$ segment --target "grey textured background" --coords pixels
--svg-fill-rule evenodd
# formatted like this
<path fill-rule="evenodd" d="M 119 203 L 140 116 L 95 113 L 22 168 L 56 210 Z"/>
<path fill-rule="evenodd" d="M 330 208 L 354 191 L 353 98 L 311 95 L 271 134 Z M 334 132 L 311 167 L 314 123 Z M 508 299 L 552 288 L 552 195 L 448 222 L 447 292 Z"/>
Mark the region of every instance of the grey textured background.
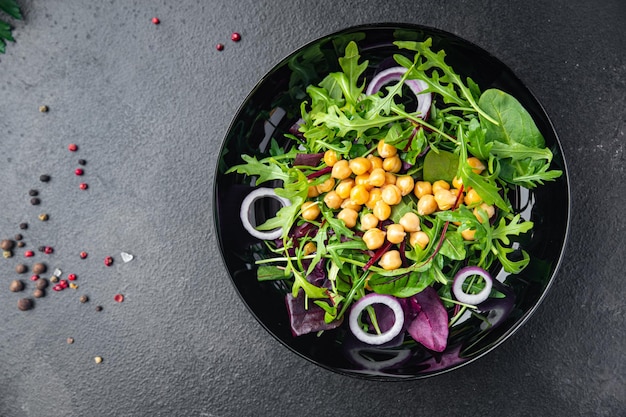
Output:
<path fill-rule="evenodd" d="M 51 244 L 56 253 L 32 258 L 77 274 L 79 289 L 48 294 L 28 313 L 16 310 L 17 294 L 7 291 L 16 263 L 23 261 L 20 249 L 12 259 L 0 259 L 0 417 L 105 416 L 307 416 L 311 415 L 408 416 L 626 416 L 624 295 L 625 243 L 624 133 L 626 120 L 625 3 L 621 0 L 599 2 L 571 1 L 348 1 L 138 1 L 18 0 L 26 19 L 12 22 L 16 41 L 0 59 L 0 238 L 14 236 L 20 222 L 28 221 L 32 227 L 22 233 L 28 248 Z M 212 213 L 212 185 L 217 151 L 236 109 L 262 75 L 294 49 L 322 35 L 353 25 L 371 22 L 404 22 L 428 25 L 457 34 L 485 48 L 509 65 L 544 104 L 560 135 L 571 176 L 573 218 L 564 263 L 547 298 L 527 324 L 497 350 L 458 371 L 428 380 L 403 383 L 376 383 L 338 376 L 297 357 L 264 332 L 236 295 L 218 255 Z M 40 189 L 42 205 L 30 206 L 28 192 L 32 188 Z M 73 175 L 79 157 L 88 160 L 83 179 Z M 136 255 L 131 263 L 121 262 L 121 250 Z M 232 31 L 241 32 L 243 40 L 234 44 L 229 38 Z M 108 269 L 101 260 L 113 255 L 116 263 Z M 37 181 L 43 172 L 53 177 L 47 185 Z M 66 150 L 72 141 L 81 147 L 75 155 Z M 120 291 L 127 299 L 117 305 L 112 296 Z M 47 224 L 36 219 L 43 211 L 51 215 Z M 81 249 L 90 252 L 86 261 L 77 258 Z M 80 293 L 91 297 L 87 304 L 78 303 Z M 80 180 L 90 183 L 87 191 L 78 190 Z M 220 41 L 227 47 L 220 53 L 213 46 Z M 37 111 L 42 103 L 50 107 L 48 114 Z M 157 27 L 149 21 L 155 15 L 162 20 Z M 93 362 L 98 354 L 105 359 L 100 365 Z"/>

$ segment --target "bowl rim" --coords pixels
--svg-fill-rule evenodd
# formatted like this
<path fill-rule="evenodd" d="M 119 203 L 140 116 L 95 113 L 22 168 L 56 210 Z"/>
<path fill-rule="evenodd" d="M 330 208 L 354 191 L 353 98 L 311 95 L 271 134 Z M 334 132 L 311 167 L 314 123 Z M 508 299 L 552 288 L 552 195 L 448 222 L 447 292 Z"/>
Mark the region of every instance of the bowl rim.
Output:
<path fill-rule="evenodd" d="M 482 47 L 454 33 L 438 28 L 421 24 L 401 22 L 376 22 L 349 26 L 317 37 L 301 45 L 285 55 L 267 70 L 241 102 L 231 119 L 220 146 L 214 172 L 212 205 L 213 221 L 216 233 L 214 234 L 226 274 L 237 295 L 261 327 L 283 346 L 308 362 L 333 373 L 364 380 L 390 381 L 395 382 L 420 380 L 444 374 L 465 367 L 490 353 L 510 338 L 524 325 L 543 303 L 559 272 L 569 240 L 571 223 L 571 189 L 569 171 L 562 144 L 553 122 L 544 106 L 530 87 L 519 78 L 509 65 Z M 562 242 L 553 270 L 536 302 L 508 329 L 487 348 L 468 359 L 455 365 L 427 373 L 414 375 L 391 375 L 375 376 L 333 367 L 309 357 L 284 341 L 269 328 L 246 301 L 234 282 L 225 257 L 224 248 L 221 243 L 218 207 L 218 184 L 220 157 L 227 145 L 229 135 L 250 99 L 276 70 L 285 65 L 289 59 L 302 51 L 323 40 L 355 32 L 386 29 L 405 29 L 426 32 L 459 42 L 477 50 L 482 54 L 499 63 L 513 77 L 514 81 L 522 86 L 544 116 L 549 131 L 553 133 L 555 141 L 554 145 L 560 154 L 564 189 L 567 198 L 564 231 Z"/>

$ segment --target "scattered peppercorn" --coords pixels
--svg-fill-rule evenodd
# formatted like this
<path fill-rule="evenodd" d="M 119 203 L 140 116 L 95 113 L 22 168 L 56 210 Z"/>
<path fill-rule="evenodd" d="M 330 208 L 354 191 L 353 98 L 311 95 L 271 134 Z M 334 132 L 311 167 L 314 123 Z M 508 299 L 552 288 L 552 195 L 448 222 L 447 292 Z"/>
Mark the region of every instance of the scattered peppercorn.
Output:
<path fill-rule="evenodd" d="M 121 294 L 117 294 L 114 296 L 114 300 L 119 303 L 123 302 L 124 300 L 124 296 Z"/>
<path fill-rule="evenodd" d="M 72 344 L 74 343 L 74 339 L 70 337 L 68 338 L 67 339 L 67 344 Z"/>
<path fill-rule="evenodd" d="M 69 285 L 68 281 L 64 279 L 60 279 L 62 280 L 59 280 L 59 285 L 64 289 L 68 287 Z"/>
<path fill-rule="evenodd" d="M 31 205 L 38 205 L 42 202 L 41 201 L 39 198 L 35 197 L 32 197 L 30 201 Z"/>
<path fill-rule="evenodd" d="M 43 182 L 49 182 L 51 178 L 49 175 L 43 174 L 44 175 L 40 175 L 40 181 Z"/>
<path fill-rule="evenodd" d="M 29 191 L 29 196 L 34 197 L 39 195 L 38 190 L 32 189 L 30 190 Z"/>
<path fill-rule="evenodd" d="M 82 303 L 86 303 L 89 299 L 87 295 L 82 295 L 79 297 L 79 301 Z"/>
<path fill-rule="evenodd" d="M 77 278 L 76 274 L 72 274 L 74 273 L 70 274 L 69 274 L 67 279 L 70 281 L 75 281 Z"/>
<path fill-rule="evenodd" d="M 30 279 L 31 281 L 35 281 L 39 280 L 40 276 L 36 274 L 35 274 L 31 276 Z"/>
<path fill-rule="evenodd" d="M 82 176 L 84 174 L 84 170 L 81 168 L 76 168 L 75 171 L 75 175 L 80 176 Z"/>
<path fill-rule="evenodd" d="M 32 250 L 28 250 L 24 252 L 24 256 L 27 257 L 33 257 L 35 255 L 33 251 Z"/>
<path fill-rule="evenodd" d="M 49 107 L 46 105 L 43 105 L 39 106 L 39 111 L 43 113 L 45 113 L 49 111 Z"/>
<path fill-rule="evenodd" d="M 79 159 L 78 162 L 78 164 L 83 166 L 87 164 L 85 163 L 87 163 L 85 159 Z"/>
<path fill-rule="evenodd" d="M 21 298 L 20 300 L 19 298 L 17 305 L 18 309 L 22 311 L 26 311 L 32 309 L 34 305 L 33 299 L 29 298 Z"/>
<path fill-rule="evenodd" d="M 160 19 L 156 17 L 153 17 L 151 20 L 152 23 L 156 25 L 160 24 Z"/>
<path fill-rule="evenodd" d="M 18 235 L 17 233 L 14 237 L 14 239 L 17 241 L 19 241 L 23 239 L 23 236 L 22 235 L 18 233 Z"/>
<path fill-rule="evenodd" d="M 17 247 L 21 248 L 25 246 L 25 242 L 21 241 L 18 241 L 17 243 Z"/>
<path fill-rule="evenodd" d="M 96 356 L 94 359 L 94 360 L 96 364 L 100 364 L 103 360 L 103 358 L 99 356 Z"/>
<path fill-rule="evenodd" d="M 14 246 L 14 241 L 8 239 L 4 239 L 0 244 L 0 248 L 3 250 L 7 251 L 11 250 Z"/>
<path fill-rule="evenodd" d="M 58 276 L 53 275 L 53 276 L 50 277 L 50 282 L 54 283 L 58 283 L 59 279 Z"/>
<path fill-rule="evenodd" d="M 3 257 L 6 259 L 11 258 L 13 255 L 14 254 L 10 251 L 3 251 Z"/>
<path fill-rule="evenodd" d="M 39 252 L 44 252 L 45 250 L 45 246 L 39 246 L 38 249 Z"/>
<path fill-rule="evenodd" d="M 88 255 L 88 253 L 84 251 L 80 252 L 80 255 L 79 255 L 81 259 L 86 259 Z"/>
<path fill-rule="evenodd" d="M 88 188 L 88 184 L 86 183 L 80 183 L 79 186 L 80 189 L 83 190 L 87 190 Z"/>
<path fill-rule="evenodd" d="M 44 249 L 44 253 L 47 254 L 52 254 L 54 250 L 52 247 L 48 246 L 47 245 Z"/>
<path fill-rule="evenodd" d="M 20 280 L 14 280 L 10 283 L 9 290 L 12 292 L 19 292 L 23 290 L 24 288 L 24 283 Z"/>
<path fill-rule="evenodd" d="M 48 280 L 44 278 L 41 278 L 36 281 L 35 286 L 38 290 L 43 290 L 47 288 L 49 284 L 48 285 Z"/>
<path fill-rule="evenodd" d="M 224 45 L 222 43 L 218 43 L 216 46 L 216 48 L 218 51 L 222 51 L 224 49 Z"/>
<path fill-rule="evenodd" d="M 28 223 L 24 222 L 22 223 L 20 223 L 19 228 L 23 230 L 28 229 Z M 15 239 L 18 240 L 20 239 Z"/>
<path fill-rule="evenodd" d="M 37 298 L 41 298 L 45 296 L 45 292 L 44 290 L 36 289 L 33 292 L 33 297 Z"/>
<path fill-rule="evenodd" d="M 49 215 L 45 213 L 43 213 L 38 216 L 39 220 L 43 221 L 47 221 L 49 219 Z"/>
<path fill-rule="evenodd" d="M 110 266 L 112 265 L 114 261 L 112 257 L 111 256 L 107 256 L 106 258 L 105 256 L 104 262 L 105 266 Z"/>
<path fill-rule="evenodd" d="M 46 272 L 47 270 L 47 265 L 43 263 L 39 262 L 37 263 L 35 263 L 32 268 L 33 273 L 37 274 L 41 274 Z"/>
<path fill-rule="evenodd" d="M 16 264 L 15 270 L 18 274 L 22 274 L 26 272 L 27 272 L 28 268 L 26 265 L 22 264 L 18 264 L 17 266 Z"/>
<path fill-rule="evenodd" d="M 103 310 L 103 307 L 99 305 L 95 307 L 95 309 L 98 313 L 99 312 Z"/>
<path fill-rule="evenodd" d="M 56 292 L 62 291 L 63 289 L 64 288 L 60 285 L 58 284 L 54 286 L 53 287 L 52 289 Z"/>
<path fill-rule="evenodd" d="M 241 35 L 237 32 L 233 32 L 231 35 L 231 40 L 235 42 L 239 42 L 241 39 Z"/>
<path fill-rule="evenodd" d="M 78 150 L 78 146 L 77 145 L 72 143 L 68 145 L 68 150 L 72 152 L 74 152 Z"/>

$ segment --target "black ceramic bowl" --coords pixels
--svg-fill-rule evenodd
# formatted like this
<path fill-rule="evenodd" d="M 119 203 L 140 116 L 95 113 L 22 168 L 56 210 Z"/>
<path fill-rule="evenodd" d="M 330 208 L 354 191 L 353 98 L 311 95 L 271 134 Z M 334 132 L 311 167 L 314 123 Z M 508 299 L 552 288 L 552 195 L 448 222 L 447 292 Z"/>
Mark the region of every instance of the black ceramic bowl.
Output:
<path fill-rule="evenodd" d="M 257 85 L 244 102 L 233 120 L 220 152 L 214 192 L 215 219 L 221 252 L 232 281 L 244 302 L 262 326 L 284 345 L 303 357 L 323 367 L 339 373 L 373 379 L 392 379 L 422 378 L 455 369 L 484 355 L 499 345 L 516 331 L 535 310 L 545 295 L 558 269 L 566 239 L 570 213 L 568 177 L 562 151 L 555 130 L 540 103 L 508 67 L 486 51 L 452 34 L 426 27 L 402 24 L 382 24 L 349 28 L 314 41 L 296 51 L 276 65 Z M 388 348 L 365 346 L 355 341 L 346 326 L 318 335 L 292 336 L 284 296 L 288 289 L 278 282 L 257 282 L 254 261 L 267 248 L 260 241 L 250 236 L 243 227 L 239 215 L 242 201 L 252 188 L 250 178 L 235 174 L 224 174 L 228 168 L 241 163 L 241 154 L 267 156 L 270 137 L 287 146 L 283 136 L 300 116 L 300 102 L 306 98 L 305 90 L 308 85 L 317 83 L 330 72 L 339 70 L 337 61 L 349 41 L 357 41 L 362 60 L 369 59 L 369 77 L 381 61 L 399 51 L 392 43 L 397 40 L 424 40 L 429 37 L 433 38 L 433 50 L 445 49 L 447 56 L 446 61 L 461 75 L 470 77 L 484 90 L 493 86 L 509 93 L 519 100 L 532 116 L 554 155 L 553 167 L 564 172 L 559 179 L 532 190 L 518 189 L 513 199 L 516 210 L 535 225 L 531 234 L 520 241 L 519 245 L 530 254 L 530 265 L 521 273 L 513 277 L 502 271 L 496 276 L 514 292 L 505 302 L 493 306 L 492 315 L 506 313 L 497 325 L 485 329 L 480 320 L 469 320 L 451 332 L 446 350 L 441 353 L 432 352 L 414 343 L 397 344 Z M 257 220 L 271 216 L 272 207 L 257 207 Z"/>

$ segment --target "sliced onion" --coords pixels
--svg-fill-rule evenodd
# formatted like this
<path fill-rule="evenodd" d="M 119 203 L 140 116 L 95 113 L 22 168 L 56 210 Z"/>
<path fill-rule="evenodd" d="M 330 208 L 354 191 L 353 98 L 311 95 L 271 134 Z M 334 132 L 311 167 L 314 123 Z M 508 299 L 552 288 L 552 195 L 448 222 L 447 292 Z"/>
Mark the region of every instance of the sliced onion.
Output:
<path fill-rule="evenodd" d="M 391 82 L 401 80 L 403 76 L 407 71 L 407 68 L 400 66 L 389 68 L 375 75 L 366 88 L 366 94 L 371 95 L 381 90 L 383 86 Z M 432 100 L 432 96 L 431 93 L 422 93 L 422 91 L 428 88 L 427 83 L 421 80 L 412 79 L 408 80 L 405 80 L 405 83 L 415 95 L 418 101 L 417 111 L 420 113 L 420 117 L 424 119 L 429 112 Z"/>
<path fill-rule="evenodd" d="M 259 199 L 268 197 L 273 198 L 280 202 L 283 207 L 292 204 L 288 199 L 278 196 L 272 188 L 258 188 L 249 193 L 245 198 L 242 203 L 240 211 L 240 216 L 243 226 L 251 235 L 259 239 L 266 240 L 272 240 L 280 238 L 283 230 L 282 228 L 278 228 L 271 231 L 259 231 L 253 226 L 250 219 L 254 214 L 254 203 Z"/>
<path fill-rule="evenodd" d="M 452 290 L 455 297 L 459 302 L 472 305 L 477 305 L 483 302 L 488 298 L 492 288 L 493 282 L 491 275 L 485 270 L 479 267 L 473 266 L 463 268 L 455 275 L 452 287 Z M 475 275 L 477 275 L 483 278 L 485 282 L 484 288 L 478 294 L 468 294 L 463 291 L 463 285 L 466 279 Z"/>
<path fill-rule="evenodd" d="M 404 322 L 404 313 L 401 304 L 394 297 L 386 295 L 371 293 L 358 300 L 352 307 L 349 317 L 349 326 L 352 332 L 357 339 L 365 343 L 372 345 L 380 345 L 389 342 L 400 333 L 403 328 Z M 390 308 L 394 314 L 395 318 L 393 326 L 388 330 L 380 334 L 371 334 L 364 331 L 359 324 L 359 318 L 364 309 L 373 304 L 382 304 Z"/>

